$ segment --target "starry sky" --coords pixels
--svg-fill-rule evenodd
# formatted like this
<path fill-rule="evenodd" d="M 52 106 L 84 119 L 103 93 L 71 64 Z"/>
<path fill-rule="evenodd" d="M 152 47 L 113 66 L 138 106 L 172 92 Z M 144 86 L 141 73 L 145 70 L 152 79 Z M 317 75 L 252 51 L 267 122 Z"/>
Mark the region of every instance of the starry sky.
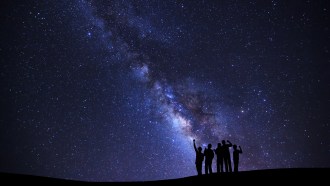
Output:
<path fill-rule="evenodd" d="M 17 1 L 1 1 L 0 12 L 1 27 L 0 32 L 1 87 L 0 92 L 0 171 L 87 181 L 134 181 L 168 179 L 196 175 L 194 150 L 192 140 L 196 139 L 197 146 L 205 147 L 209 142 L 214 146 L 223 139 L 242 146 L 243 152 L 240 157 L 240 170 L 251 170 L 302 167 L 330 167 L 330 84 L 329 79 L 330 67 L 329 1 L 211 1 L 204 0 L 188 1 L 72 0 L 42 1 L 32 0 L 27 2 Z"/>

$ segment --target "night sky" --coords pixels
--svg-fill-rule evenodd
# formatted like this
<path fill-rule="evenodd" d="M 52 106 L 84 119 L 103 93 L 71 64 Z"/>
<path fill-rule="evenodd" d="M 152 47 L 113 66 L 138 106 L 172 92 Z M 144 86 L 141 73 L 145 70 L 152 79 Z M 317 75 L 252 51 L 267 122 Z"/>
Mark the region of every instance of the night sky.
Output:
<path fill-rule="evenodd" d="M 0 171 L 88 181 L 131 181 L 168 179 L 196 175 L 194 150 L 192 140 L 196 139 L 196 145 L 205 147 L 210 142 L 214 147 L 223 139 L 241 146 L 244 152 L 240 156 L 240 170 L 248 170 L 305 167 L 330 167 L 330 67 L 329 1 L 166 1 L 156 0 L 152 1 L 100 0 L 95 1 L 73 0 L 42 1 L 32 0 L 28 1 L 0 1 L 0 74 L 1 78 L 0 101 Z"/>

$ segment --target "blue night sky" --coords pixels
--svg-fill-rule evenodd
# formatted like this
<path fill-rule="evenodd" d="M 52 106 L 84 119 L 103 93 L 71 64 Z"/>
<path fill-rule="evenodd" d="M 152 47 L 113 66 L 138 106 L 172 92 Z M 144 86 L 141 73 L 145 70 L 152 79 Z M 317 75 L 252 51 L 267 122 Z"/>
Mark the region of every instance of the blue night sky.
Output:
<path fill-rule="evenodd" d="M 0 2 L 0 75 L 1 79 L 0 100 L 0 171 L 88 181 L 131 181 L 169 179 L 196 175 L 194 150 L 192 140 L 196 139 L 197 146 L 204 146 L 210 143 L 214 146 L 222 140 L 228 140 L 242 147 L 244 153 L 240 155 L 240 171 L 248 170 L 305 167 L 330 167 L 330 84 L 329 79 L 330 65 L 329 1 L 209 1 L 205 0 L 187 1 L 74 0 L 40 1 L 8 1 Z"/>

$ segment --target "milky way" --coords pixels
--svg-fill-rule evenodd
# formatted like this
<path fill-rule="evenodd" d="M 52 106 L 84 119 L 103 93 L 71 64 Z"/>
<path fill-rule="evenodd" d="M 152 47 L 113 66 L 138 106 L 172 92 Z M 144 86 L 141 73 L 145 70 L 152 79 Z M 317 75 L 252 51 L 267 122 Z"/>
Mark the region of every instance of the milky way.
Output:
<path fill-rule="evenodd" d="M 329 112 L 329 28 L 328 3 L 319 1 L 293 2 L 269 1 L 257 2 L 177 1 L 173 2 L 159 1 L 69 1 L 16 3 L 11 1 L 1 5 L 1 79 L 1 139 L 0 171 L 91 181 L 130 181 L 168 179 L 196 175 L 192 140 L 204 148 L 210 142 L 214 147 L 222 140 L 229 140 L 233 143 L 242 146 L 243 152 L 240 158 L 240 170 L 247 170 L 302 167 L 330 167 Z"/>

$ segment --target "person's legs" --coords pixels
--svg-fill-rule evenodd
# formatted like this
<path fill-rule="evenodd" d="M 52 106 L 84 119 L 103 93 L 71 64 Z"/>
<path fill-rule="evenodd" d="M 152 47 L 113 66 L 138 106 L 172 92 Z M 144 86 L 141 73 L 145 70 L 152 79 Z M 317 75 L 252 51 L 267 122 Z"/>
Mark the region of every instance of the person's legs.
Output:
<path fill-rule="evenodd" d="M 220 159 L 220 171 L 223 172 L 224 172 L 223 167 L 223 159 Z"/>
<path fill-rule="evenodd" d="M 209 164 L 209 173 L 212 174 L 213 173 L 212 168 L 212 161 L 210 161 Z"/>
<path fill-rule="evenodd" d="M 230 157 L 228 159 L 228 167 L 230 172 L 232 172 L 232 169 Z"/>
<path fill-rule="evenodd" d="M 202 175 L 202 164 L 196 164 L 196 168 L 198 173 L 198 175 Z"/>
<path fill-rule="evenodd" d="M 208 174 L 208 165 L 206 161 L 205 164 L 205 174 Z"/>
<path fill-rule="evenodd" d="M 236 162 L 234 162 L 234 172 L 238 172 L 238 163 Z"/>
<path fill-rule="evenodd" d="M 225 169 L 225 171 L 228 172 L 228 162 L 226 156 L 224 159 Z"/>

